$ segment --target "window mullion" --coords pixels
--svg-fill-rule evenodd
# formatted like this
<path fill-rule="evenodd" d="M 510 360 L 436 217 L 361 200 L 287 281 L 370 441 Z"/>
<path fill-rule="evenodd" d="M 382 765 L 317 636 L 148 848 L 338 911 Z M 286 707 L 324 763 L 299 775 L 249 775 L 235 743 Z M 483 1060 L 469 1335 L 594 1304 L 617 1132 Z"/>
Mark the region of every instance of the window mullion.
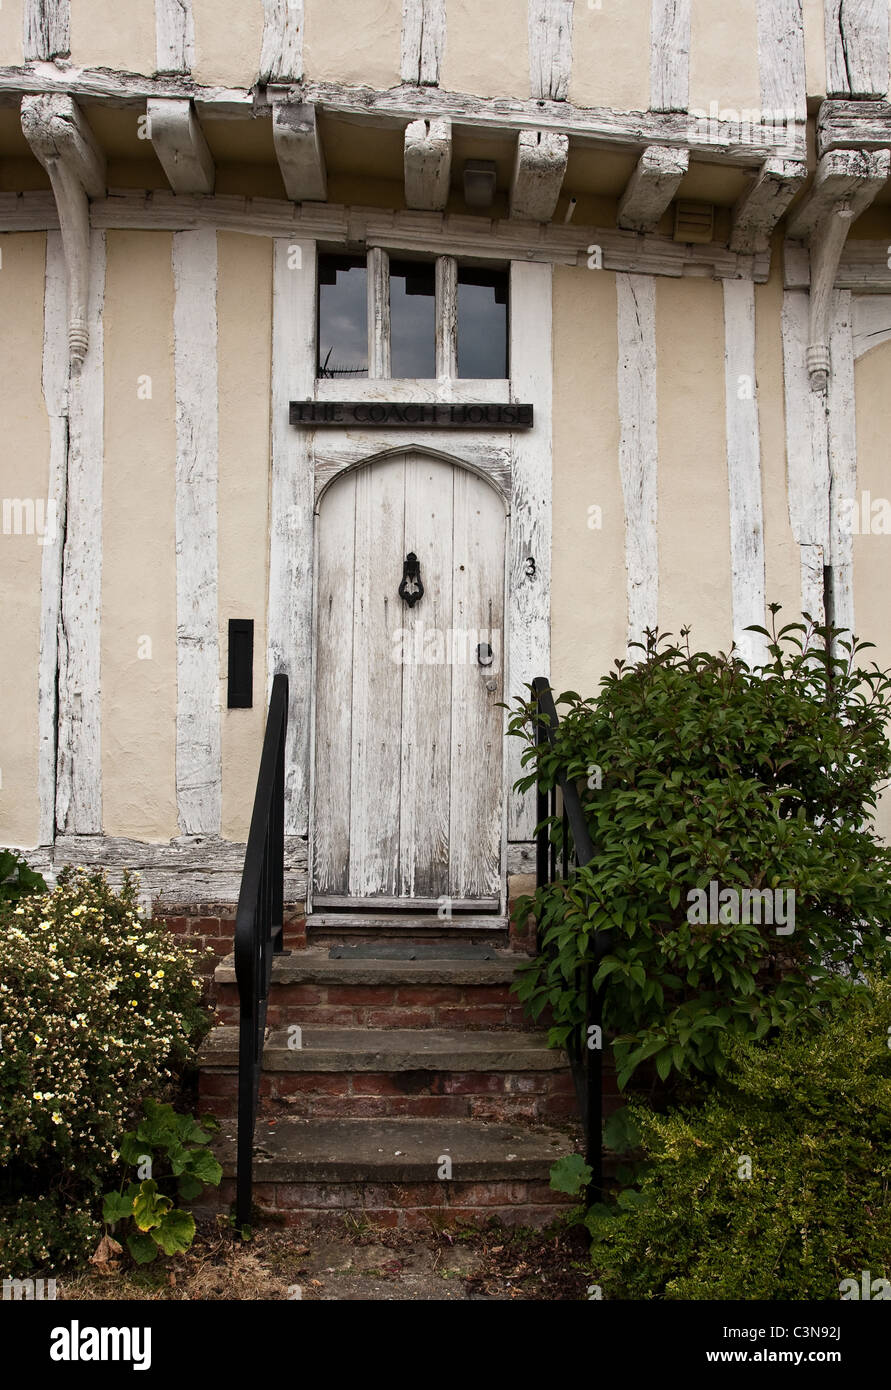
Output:
<path fill-rule="evenodd" d="M 458 324 L 457 301 L 457 259 L 451 256 L 441 256 L 436 259 L 436 372 L 438 378 L 456 378 L 458 374 Z"/>
<path fill-rule="evenodd" d="M 391 372 L 389 254 L 379 246 L 368 249 L 367 258 L 368 333 L 368 375 L 370 379 L 390 378 Z"/>

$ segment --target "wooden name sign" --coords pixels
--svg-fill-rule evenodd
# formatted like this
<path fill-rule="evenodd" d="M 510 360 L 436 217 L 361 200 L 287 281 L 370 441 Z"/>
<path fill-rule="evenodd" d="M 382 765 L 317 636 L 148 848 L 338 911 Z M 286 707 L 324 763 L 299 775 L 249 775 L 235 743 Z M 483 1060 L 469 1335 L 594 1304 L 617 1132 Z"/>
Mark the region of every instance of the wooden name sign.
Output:
<path fill-rule="evenodd" d="M 367 426 L 460 429 L 502 428 L 514 430 L 530 428 L 533 424 L 533 405 L 512 403 L 497 404 L 439 403 L 435 402 L 413 403 L 366 401 L 362 402 L 333 402 L 291 401 L 290 406 L 290 421 L 292 425 L 316 428 L 326 426 L 367 428 Z"/>

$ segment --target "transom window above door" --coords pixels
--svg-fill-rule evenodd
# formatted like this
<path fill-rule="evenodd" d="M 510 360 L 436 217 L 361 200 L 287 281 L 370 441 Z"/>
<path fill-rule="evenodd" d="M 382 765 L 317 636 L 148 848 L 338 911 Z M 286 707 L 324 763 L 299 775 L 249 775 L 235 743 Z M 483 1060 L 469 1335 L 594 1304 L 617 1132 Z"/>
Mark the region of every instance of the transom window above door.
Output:
<path fill-rule="evenodd" d="M 365 257 L 320 253 L 318 265 L 318 377 L 324 379 L 434 379 L 441 378 L 506 380 L 509 376 L 508 348 L 509 270 L 447 256 L 423 259 L 401 257 L 373 247 Z"/>

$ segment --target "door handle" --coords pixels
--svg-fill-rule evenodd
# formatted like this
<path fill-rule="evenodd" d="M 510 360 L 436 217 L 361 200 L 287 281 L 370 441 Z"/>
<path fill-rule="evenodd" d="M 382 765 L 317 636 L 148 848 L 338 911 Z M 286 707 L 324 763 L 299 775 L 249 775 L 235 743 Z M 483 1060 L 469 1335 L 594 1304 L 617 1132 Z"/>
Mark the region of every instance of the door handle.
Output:
<path fill-rule="evenodd" d="M 414 552 L 409 552 L 404 561 L 402 578 L 398 590 L 399 596 L 411 609 L 424 593 L 424 587 L 421 580 L 419 559 Z"/>

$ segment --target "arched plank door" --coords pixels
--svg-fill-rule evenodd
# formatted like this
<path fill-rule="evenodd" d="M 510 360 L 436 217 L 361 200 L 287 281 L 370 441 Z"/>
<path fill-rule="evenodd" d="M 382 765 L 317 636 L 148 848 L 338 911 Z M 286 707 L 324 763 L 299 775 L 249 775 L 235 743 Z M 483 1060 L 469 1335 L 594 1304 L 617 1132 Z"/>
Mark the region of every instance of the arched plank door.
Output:
<path fill-rule="evenodd" d="M 502 497 L 482 478 L 456 463 L 408 449 L 341 474 L 322 495 L 318 525 L 315 741 L 312 889 L 314 905 L 433 907 L 447 898 L 454 907 L 496 908 L 500 906 L 503 776 L 504 562 L 506 515 Z"/>

